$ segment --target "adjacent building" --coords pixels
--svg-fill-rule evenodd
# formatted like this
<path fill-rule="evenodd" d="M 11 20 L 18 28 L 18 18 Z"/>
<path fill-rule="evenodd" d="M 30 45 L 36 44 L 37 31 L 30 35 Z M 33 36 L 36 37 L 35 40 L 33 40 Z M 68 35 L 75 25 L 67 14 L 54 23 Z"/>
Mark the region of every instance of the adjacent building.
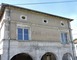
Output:
<path fill-rule="evenodd" d="M 72 41 L 71 34 L 70 21 L 71 23 L 72 19 L 67 18 L 51 14 L 37 11 L 25 8 L 20 7 L 7 4 L 2 4 L 0 12 L 0 45 L 1 43 L 0 51 L 2 52 L 1 55 L 1 60 L 72 60 L 74 55 L 72 47 L 73 47 L 73 44 L 70 42 Z"/>
<path fill-rule="evenodd" d="M 73 41 L 75 50 L 75 54 L 77 57 L 77 39 L 76 39 Z"/>

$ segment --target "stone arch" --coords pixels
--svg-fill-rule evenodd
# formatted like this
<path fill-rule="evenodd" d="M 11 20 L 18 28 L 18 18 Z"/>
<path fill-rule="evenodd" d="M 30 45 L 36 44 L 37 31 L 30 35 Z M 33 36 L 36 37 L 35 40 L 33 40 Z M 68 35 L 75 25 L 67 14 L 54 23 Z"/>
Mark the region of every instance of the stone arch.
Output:
<path fill-rule="evenodd" d="M 42 57 L 41 60 L 56 60 L 56 55 L 50 52 L 45 53 Z"/>
<path fill-rule="evenodd" d="M 72 56 L 71 53 L 65 53 L 62 58 L 62 60 L 72 60 Z"/>
<path fill-rule="evenodd" d="M 10 59 L 11 60 L 33 60 L 31 56 L 29 54 L 25 53 L 21 53 L 17 54 Z"/>

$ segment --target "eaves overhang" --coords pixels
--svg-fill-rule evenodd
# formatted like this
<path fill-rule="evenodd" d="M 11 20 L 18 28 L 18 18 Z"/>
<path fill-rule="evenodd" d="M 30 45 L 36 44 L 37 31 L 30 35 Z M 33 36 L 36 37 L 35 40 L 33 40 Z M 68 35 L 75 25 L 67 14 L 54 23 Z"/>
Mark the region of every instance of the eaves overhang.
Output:
<path fill-rule="evenodd" d="M 74 20 L 69 18 L 68 18 L 56 15 L 47 13 L 34 10 L 26 8 L 16 6 L 8 4 L 5 4 L 3 2 L 1 7 L 0 14 L 0 21 L 2 17 L 5 9 L 6 7 L 10 7 L 8 8 L 12 7 L 20 9 L 26 10 L 34 12 L 43 14 L 52 16 L 64 19 L 71 21 Z"/>

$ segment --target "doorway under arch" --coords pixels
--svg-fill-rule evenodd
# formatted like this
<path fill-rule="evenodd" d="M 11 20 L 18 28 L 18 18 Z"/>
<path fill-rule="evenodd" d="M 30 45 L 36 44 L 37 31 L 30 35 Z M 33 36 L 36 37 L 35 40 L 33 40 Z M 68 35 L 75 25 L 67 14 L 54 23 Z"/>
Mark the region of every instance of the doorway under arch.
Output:
<path fill-rule="evenodd" d="M 11 60 L 33 60 L 31 56 L 25 53 L 20 53 L 16 55 L 11 58 Z"/>
<path fill-rule="evenodd" d="M 67 53 L 63 55 L 62 60 L 72 60 L 72 55 L 69 53 Z"/>
<path fill-rule="evenodd" d="M 41 60 L 56 60 L 56 56 L 52 53 L 50 52 L 45 53 L 42 57 Z"/>

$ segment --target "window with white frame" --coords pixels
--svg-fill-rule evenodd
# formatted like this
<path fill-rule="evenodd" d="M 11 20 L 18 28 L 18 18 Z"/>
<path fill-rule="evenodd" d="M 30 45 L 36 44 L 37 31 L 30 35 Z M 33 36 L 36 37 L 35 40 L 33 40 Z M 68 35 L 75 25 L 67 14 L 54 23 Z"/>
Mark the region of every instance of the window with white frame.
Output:
<path fill-rule="evenodd" d="M 25 28 L 19 27 L 17 29 L 17 37 L 18 35 L 17 39 L 20 40 L 30 40 L 29 28 Z"/>
<path fill-rule="evenodd" d="M 61 34 L 61 43 L 66 44 L 68 43 L 67 37 L 67 33 L 63 32 Z"/>

